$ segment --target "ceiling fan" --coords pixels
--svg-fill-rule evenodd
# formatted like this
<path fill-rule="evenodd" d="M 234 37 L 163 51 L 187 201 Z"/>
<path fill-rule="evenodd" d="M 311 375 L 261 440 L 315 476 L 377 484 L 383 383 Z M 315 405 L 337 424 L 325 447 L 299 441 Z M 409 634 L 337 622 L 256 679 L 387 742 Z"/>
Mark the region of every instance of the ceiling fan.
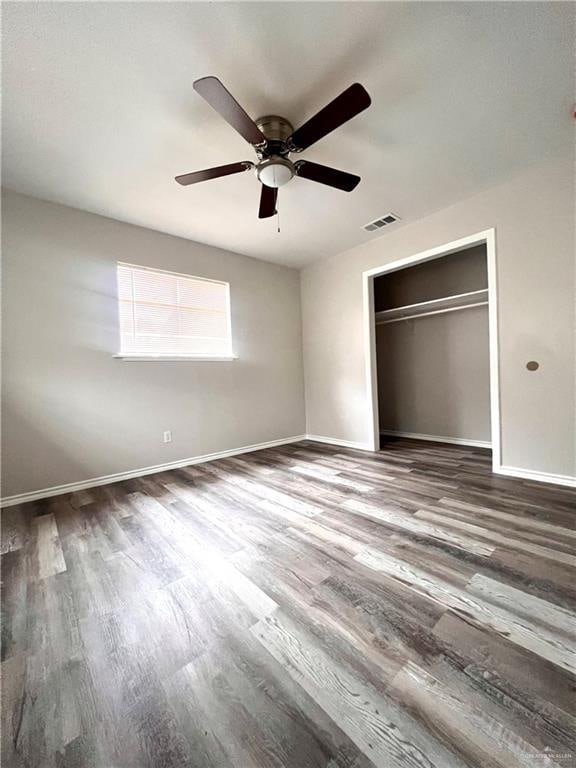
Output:
<path fill-rule="evenodd" d="M 195 81 L 192 86 L 255 150 L 259 162 L 245 161 L 176 176 L 175 181 L 184 186 L 253 169 L 262 185 L 258 218 L 272 217 L 276 212 L 278 188 L 290 181 L 295 175 L 345 191 L 351 192 L 360 181 L 360 177 L 343 171 L 304 160 L 290 161 L 290 153 L 300 153 L 371 105 L 371 98 L 360 83 L 353 84 L 296 130 L 287 119 L 274 115 L 265 116 L 253 121 L 217 77 L 209 76 Z"/>

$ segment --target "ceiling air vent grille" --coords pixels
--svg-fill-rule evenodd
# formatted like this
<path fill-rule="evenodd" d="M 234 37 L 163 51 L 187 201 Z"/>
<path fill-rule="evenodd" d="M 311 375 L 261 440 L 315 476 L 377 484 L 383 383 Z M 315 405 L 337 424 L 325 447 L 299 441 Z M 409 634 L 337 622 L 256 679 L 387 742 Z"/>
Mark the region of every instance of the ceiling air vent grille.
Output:
<path fill-rule="evenodd" d="M 400 217 L 392 213 L 386 215 L 363 226 L 364 231 L 373 232 L 394 223 L 400 219 Z"/>

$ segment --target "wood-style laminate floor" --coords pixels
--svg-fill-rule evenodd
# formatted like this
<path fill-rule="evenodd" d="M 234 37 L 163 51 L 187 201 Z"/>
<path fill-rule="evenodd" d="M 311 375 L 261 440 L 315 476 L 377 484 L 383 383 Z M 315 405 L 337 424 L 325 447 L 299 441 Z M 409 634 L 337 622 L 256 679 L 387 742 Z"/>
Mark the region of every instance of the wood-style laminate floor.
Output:
<path fill-rule="evenodd" d="M 488 452 L 398 440 L 378 455 L 302 442 L 6 509 L 3 521 L 3 766 L 10 768 L 460 768 L 576 766 L 574 607 L 576 603 L 575 491 L 490 475 Z"/>

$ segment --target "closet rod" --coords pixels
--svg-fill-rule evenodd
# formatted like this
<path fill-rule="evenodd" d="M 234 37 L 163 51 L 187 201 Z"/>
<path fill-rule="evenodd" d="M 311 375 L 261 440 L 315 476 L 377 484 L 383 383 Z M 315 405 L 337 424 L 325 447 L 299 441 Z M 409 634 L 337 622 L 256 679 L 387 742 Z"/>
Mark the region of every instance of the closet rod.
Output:
<path fill-rule="evenodd" d="M 483 301 L 481 302 L 473 303 L 465 305 L 420 313 L 416 313 L 412 315 L 408 315 L 401 317 L 377 321 L 377 325 L 381 325 L 400 322 L 407 320 L 415 319 L 428 316 L 468 309 L 470 308 L 488 305 L 489 301 Z"/>

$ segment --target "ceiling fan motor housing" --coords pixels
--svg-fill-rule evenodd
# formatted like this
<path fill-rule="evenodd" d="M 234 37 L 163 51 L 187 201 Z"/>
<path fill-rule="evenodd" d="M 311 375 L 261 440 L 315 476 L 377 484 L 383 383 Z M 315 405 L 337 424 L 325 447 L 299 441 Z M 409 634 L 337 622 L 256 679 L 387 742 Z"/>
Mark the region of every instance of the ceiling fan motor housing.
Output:
<path fill-rule="evenodd" d="M 288 139 L 294 131 L 292 124 L 286 119 L 280 116 L 274 115 L 270 115 L 259 118 L 255 121 L 257 126 L 266 137 L 269 143 L 285 146 Z"/>

